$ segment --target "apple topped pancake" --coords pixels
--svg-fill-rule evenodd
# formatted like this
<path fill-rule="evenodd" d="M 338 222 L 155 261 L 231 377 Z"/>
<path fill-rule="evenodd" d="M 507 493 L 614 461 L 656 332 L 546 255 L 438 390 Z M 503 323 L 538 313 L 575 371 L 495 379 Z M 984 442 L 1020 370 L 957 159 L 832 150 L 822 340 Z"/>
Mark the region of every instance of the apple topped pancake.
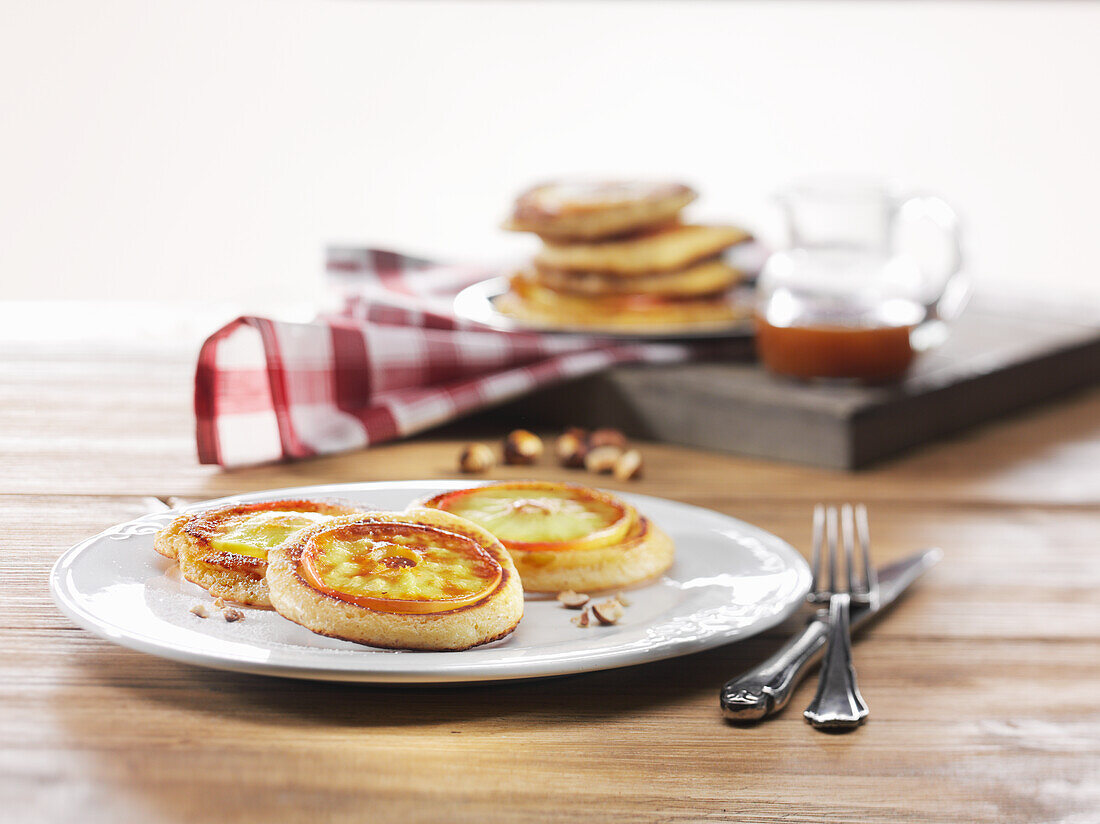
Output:
<path fill-rule="evenodd" d="M 177 560 L 184 578 L 206 589 L 214 596 L 246 605 L 270 607 L 271 603 L 265 578 L 269 551 L 305 528 L 357 511 L 351 507 L 331 503 L 303 500 L 281 500 L 226 506 L 178 518 L 155 536 L 154 547 L 160 554 Z"/>
<path fill-rule="evenodd" d="M 283 616 L 319 634 L 378 647 L 427 650 L 462 650 L 502 638 L 513 631 L 523 615 L 523 592 L 514 564 L 499 540 L 482 527 L 446 512 L 416 508 L 403 513 L 375 513 L 346 516 L 310 528 L 270 551 L 267 574 L 273 607 Z"/>
<path fill-rule="evenodd" d="M 425 506 L 451 513 L 482 526 L 498 538 L 512 557 L 526 591 L 549 592 L 610 589 L 636 583 L 664 572 L 672 563 L 675 548 L 671 539 L 631 505 L 606 492 L 572 484 L 526 481 L 497 483 L 442 493 L 424 501 Z"/>
<path fill-rule="evenodd" d="M 634 232 L 673 220 L 683 208 L 698 196 L 688 185 L 672 182 L 615 181 L 559 181 L 536 186 L 522 193 L 517 199 L 511 217 L 504 226 L 510 230 L 533 232 L 546 239 L 573 240 L 595 240 Z"/>

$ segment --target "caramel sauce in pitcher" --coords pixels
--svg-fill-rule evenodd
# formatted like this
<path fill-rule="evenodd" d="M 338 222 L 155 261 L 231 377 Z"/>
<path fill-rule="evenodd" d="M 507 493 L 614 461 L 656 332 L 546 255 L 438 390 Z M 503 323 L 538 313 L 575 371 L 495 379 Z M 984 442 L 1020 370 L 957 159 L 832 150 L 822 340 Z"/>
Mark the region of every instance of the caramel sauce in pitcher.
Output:
<path fill-rule="evenodd" d="M 780 326 L 774 325 L 757 312 L 755 319 L 755 343 L 758 356 L 767 368 L 775 373 L 803 379 L 818 378 L 845 378 L 876 382 L 900 378 L 908 369 L 917 355 L 911 343 L 912 325 L 865 327 L 821 324 Z"/>

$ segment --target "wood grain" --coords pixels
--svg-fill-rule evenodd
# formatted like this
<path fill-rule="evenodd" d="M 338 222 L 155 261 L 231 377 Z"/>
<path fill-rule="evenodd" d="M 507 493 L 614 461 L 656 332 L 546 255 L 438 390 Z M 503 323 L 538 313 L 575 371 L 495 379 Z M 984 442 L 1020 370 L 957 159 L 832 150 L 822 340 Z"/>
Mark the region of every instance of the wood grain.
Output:
<path fill-rule="evenodd" d="M 883 562 L 929 544 L 943 546 L 946 558 L 856 648 L 856 660 L 873 719 L 852 736 L 826 736 L 810 730 L 800 717 L 814 684 L 803 684 L 784 716 L 748 730 L 725 726 L 716 707 L 718 685 L 769 654 L 787 637 L 793 622 L 736 645 L 652 665 L 549 680 L 461 687 L 381 688 L 264 678 L 195 668 L 124 650 L 73 627 L 50 602 L 45 579 L 54 560 L 67 546 L 103 528 L 176 501 L 289 485 L 340 481 L 451 477 L 458 447 L 466 437 L 497 437 L 518 421 L 481 417 L 435 435 L 343 456 L 228 473 L 199 466 L 194 461 L 189 402 L 192 353 L 186 348 L 0 346 L 0 507 L 4 520 L 0 643 L 0 820 L 40 822 L 197 821 L 560 822 L 593 819 L 636 822 L 797 821 L 1083 822 L 1097 820 L 1100 797 L 1100 391 L 1031 412 L 854 476 L 645 443 L 646 479 L 601 484 L 708 506 L 763 526 L 802 548 L 808 545 L 813 501 L 868 500 L 877 555 Z M 588 476 L 545 464 L 539 477 L 588 481 Z M 527 477 L 536 470 L 501 468 L 495 477 Z"/>

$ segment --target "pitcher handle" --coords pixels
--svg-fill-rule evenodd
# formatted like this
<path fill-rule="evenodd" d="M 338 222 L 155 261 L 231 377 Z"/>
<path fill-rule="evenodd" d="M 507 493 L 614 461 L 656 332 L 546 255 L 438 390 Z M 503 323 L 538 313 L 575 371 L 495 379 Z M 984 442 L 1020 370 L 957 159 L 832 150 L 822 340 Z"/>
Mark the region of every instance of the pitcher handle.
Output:
<path fill-rule="evenodd" d="M 926 305 L 930 312 L 941 319 L 949 319 L 961 310 L 959 289 L 950 287 L 962 268 L 963 256 L 958 216 L 948 203 L 938 196 L 931 194 L 918 194 L 904 198 L 897 209 L 894 232 L 904 224 L 927 223 L 935 228 L 943 239 L 947 252 L 947 263 L 941 273 L 930 273 L 922 268 L 923 287 Z"/>

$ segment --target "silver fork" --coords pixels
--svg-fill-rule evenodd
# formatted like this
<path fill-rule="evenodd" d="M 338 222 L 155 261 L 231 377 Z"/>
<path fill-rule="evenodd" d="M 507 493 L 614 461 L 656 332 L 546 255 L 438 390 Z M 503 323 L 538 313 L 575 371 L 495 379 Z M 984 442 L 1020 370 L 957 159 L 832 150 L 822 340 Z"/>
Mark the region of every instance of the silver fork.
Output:
<path fill-rule="evenodd" d="M 852 729 L 865 722 L 869 711 L 859 691 L 852 661 L 849 623 L 851 604 L 874 604 L 878 597 L 878 581 L 870 556 L 870 542 L 866 506 L 845 504 L 840 511 L 840 539 L 838 543 L 838 517 L 836 507 L 819 505 L 814 508 L 812 569 L 813 573 L 813 601 L 829 603 L 829 624 L 826 653 L 822 663 L 816 695 L 804 714 L 805 719 L 816 728 L 830 730 Z M 839 542 L 843 542 L 846 588 L 838 588 Z M 861 559 L 857 564 L 855 557 L 855 544 L 858 539 Z M 827 548 L 827 558 L 823 556 L 823 546 Z"/>

